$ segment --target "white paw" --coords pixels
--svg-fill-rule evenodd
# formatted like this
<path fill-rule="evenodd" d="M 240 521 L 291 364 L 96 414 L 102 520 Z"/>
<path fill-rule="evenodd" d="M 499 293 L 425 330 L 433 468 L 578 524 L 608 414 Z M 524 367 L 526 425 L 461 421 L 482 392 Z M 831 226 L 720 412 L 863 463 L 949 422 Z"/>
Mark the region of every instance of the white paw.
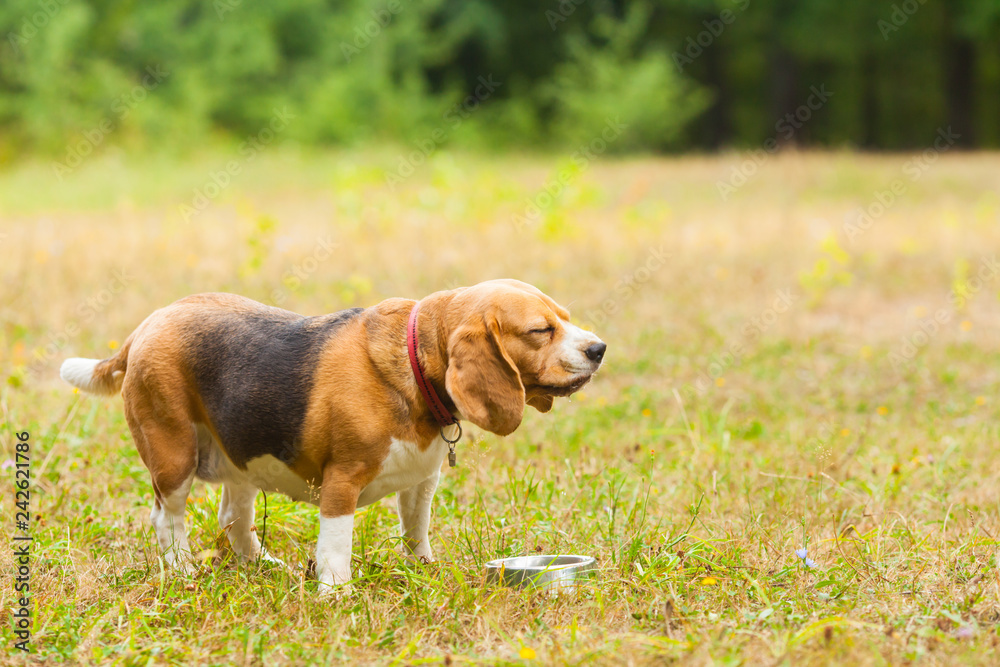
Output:
<path fill-rule="evenodd" d="M 318 581 L 318 590 L 320 597 L 326 598 L 339 599 L 349 595 L 353 592 L 353 587 L 351 583 L 352 577 L 352 572 L 346 568 L 339 571 L 332 568 L 316 571 L 311 568 L 316 566 L 311 560 L 307 569 L 314 572 Z"/>
<path fill-rule="evenodd" d="M 279 566 L 285 568 L 287 567 L 286 563 L 283 560 L 271 555 L 270 553 L 265 550 L 259 555 L 259 560 Z"/>
<path fill-rule="evenodd" d="M 405 558 L 410 562 L 426 564 L 437 562 L 431 551 L 419 553 L 408 553 L 404 554 Z"/>
<path fill-rule="evenodd" d="M 354 591 L 353 585 L 349 583 L 339 584 L 330 584 L 319 582 L 318 591 L 320 599 L 339 600 L 344 599 L 353 595 Z"/>
<path fill-rule="evenodd" d="M 167 568 L 172 569 L 184 575 L 191 575 L 196 572 L 196 568 L 189 558 L 185 557 L 178 557 L 172 554 L 168 554 L 164 556 L 164 563 Z"/>

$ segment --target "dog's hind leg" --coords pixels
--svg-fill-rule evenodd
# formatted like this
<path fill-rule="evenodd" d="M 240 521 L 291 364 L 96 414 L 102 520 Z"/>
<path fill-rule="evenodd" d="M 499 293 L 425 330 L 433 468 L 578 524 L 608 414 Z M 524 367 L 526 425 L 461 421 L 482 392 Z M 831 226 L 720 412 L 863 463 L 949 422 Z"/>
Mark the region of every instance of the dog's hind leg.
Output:
<path fill-rule="evenodd" d="M 154 501 L 150 518 L 165 565 L 187 571 L 191 570 L 191 552 L 184 524 L 186 502 L 198 465 L 197 437 L 194 425 L 182 415 L 174 415 L 150 393 L 139 394 L 140 398 L 129 399 L 126 386 L 125 413 L 136 447 L 151 476 L 154 493 Z"/>
<path fill-rule="evenodd" d="M 251 483 L 228 480 L 223 485 L 218 517 L 221 527 L 227 530 L 230 543 L 235 553 L 243 559 L 253 560 L 259 557 L 267 561 L 283 564 L 280 560 L 271 556 L 266 550 L 262 553 L 261 543 L 255 527 L 255 511 L 254 502 L 259 489 Z"/>
<path fill-rule="evenodd" d="M 192 471 L 190 476 L 174 489 L 168 492 L 157 491 L 150 517 L 156 534 L 158 544 L 166 564 L 186 572 L 191 571 L 191 552 L 184 524 L 184 519 L 187 499 L 194 476 Z M 154 487 L 158 486 L 154 481 Z"/>

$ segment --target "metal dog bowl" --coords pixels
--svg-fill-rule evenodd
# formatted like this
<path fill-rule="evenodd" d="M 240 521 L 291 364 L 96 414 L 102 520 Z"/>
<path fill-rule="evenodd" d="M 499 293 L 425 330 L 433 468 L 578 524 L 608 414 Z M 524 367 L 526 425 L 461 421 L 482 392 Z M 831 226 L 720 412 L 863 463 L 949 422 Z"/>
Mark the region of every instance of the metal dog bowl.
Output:
<path fill-rule="evenodd" d="M 590 578 L 596 574 L 596 561 L 593 557 L 578 555 L 539 555 L 498 559 L 486 563 L 487 581 L 510 587 L 522 588 L 531 587 L 555 590 L 575 590 L 579 580 Z"/>

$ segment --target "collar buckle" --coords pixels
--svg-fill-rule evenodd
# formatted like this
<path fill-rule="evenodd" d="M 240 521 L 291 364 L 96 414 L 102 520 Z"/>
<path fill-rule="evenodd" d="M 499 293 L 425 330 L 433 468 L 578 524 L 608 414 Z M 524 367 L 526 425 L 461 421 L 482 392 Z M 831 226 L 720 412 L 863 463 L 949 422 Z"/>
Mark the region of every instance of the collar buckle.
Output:
<path fill-rule="evenodd" d="M 418 345 L 417 324 L 417 317 L 420 306 L 419 300 L 414 306 L 409 316 L 407 327 L 407 349 L 411 366 L 418 388 L 436 421 L 438 422 L 442 439 L 449 445 L 449 467 L 455 467 L 456 461 L 455 445 L 460 439 L 462 435 L 461 424 L 447 408 L 426 376 L 417 356 Z M 444 432 L 445 426 L 458 425 L 458 433 L 454 439 L 449 439 Z"/>

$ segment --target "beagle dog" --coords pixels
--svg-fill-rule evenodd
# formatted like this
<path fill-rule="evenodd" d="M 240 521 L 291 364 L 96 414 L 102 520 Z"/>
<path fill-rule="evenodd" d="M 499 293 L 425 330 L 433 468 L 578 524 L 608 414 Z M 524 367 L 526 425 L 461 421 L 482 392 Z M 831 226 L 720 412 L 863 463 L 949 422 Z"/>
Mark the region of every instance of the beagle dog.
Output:
<path fill-rule="evenodd" d="M 419 301 L 393 297 L 368 308 L 356 308 L 310 318 L 230 294 L 213 293 L 190 296 L 152 313 L 126 340 L 115 355 L 105 360 L 70 358 L 61 365 L 60 377 L 80 389 L 99 394 L 122 393 L 127 422 L 140 455 L 150 473 L 155 496 L 151 519 L 165 563 L 187 570 L 190 554 L 184 523 L 185 504 L 194 478 L 223 485 L 218 517 L 236 554 L 247 559 L 266 558 L 254 528 L 254 501 L 258 490 L 273 491 L 319 506 L 320 522 L 316 561 L 320 587 L 328 592 L 350 580 L 354 511 L 395 492 L 403 540 L 413 558 L 433 560 L 428 534 L 430 507 L 444 459 L 458 437 L 460 419 L 503 437 L 519 427 L 525 404 L 549 412 L 555 396 L 568 396 L 584 386 L 600 366 L 607 346 L 597 336 L 571 324 L 568 311 L 535 287 L 517 280 L 493 280 L 469 287 L 437 292 Z"/>

